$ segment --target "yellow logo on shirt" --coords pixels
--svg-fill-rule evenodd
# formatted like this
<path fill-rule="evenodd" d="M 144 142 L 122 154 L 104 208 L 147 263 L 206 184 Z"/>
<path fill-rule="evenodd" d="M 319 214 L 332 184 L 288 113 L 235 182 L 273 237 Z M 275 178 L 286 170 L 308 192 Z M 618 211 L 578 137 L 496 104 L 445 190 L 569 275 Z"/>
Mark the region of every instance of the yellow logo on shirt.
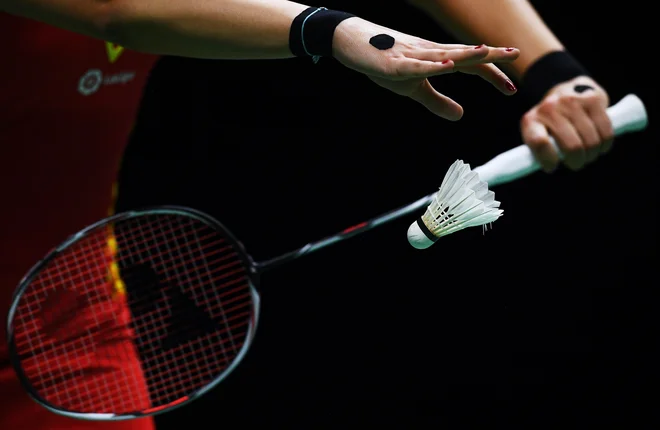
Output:
<path fill-rule="evenodd" d="M 108 57 L 109 62 L 112 63 L 116 62 L 121 55 L 123 53 L 124 49 L 122 46 L 114 44 L 110 42 L 105 42 L 107 55 Z"/>

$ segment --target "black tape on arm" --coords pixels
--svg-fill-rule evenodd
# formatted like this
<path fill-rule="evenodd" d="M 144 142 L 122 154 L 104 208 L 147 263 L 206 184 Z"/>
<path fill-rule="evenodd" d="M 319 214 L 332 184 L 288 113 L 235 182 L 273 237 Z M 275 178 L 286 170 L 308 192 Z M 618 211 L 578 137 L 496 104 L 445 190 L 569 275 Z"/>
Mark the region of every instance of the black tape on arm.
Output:
<path fill-rule="evenodd" d="M 531 103 L 535 104 L 542 100 L 550 89 L 559 84 L 567 81 L 579 76 L 589 75 L 586 69 L 573 57 L 567 51 L 556 51 L 547 54 L 539 59 L 530 66 L 523 77 L 521 88 L 522 92 L 529 98 Z"/>
<path fill-rule="evenodd" d="M 310 56 L 316 59 L 323 56 L 332 56 L 332 45 L 334 33 L 337 26 L 344 20 L 356 16 L 348 13 L 315 7 L 310 7 L 297 16 L 294 20 L 290 29 L 289 42 L 289 46 L 291 51 L 295 56 L 300 57 Z"/>

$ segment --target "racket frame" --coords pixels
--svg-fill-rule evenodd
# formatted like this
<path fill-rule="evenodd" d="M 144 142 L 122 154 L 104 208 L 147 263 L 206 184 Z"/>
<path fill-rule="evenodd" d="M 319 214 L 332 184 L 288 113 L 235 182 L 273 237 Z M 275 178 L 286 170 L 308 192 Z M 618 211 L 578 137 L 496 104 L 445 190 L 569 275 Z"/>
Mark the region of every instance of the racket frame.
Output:
<path fill-rule="evenodd" d="M 47 254 L 32 267 L 21 280 L 14 292 L 10 309 L 8 313 L 6 329 L 9 358 L 19 380 L 34 401 L 54 413 L 72 418 L 90 421 L 118 421 L 153 416 L 176 409 L 189 403 L 205 394 L 227 378 L 242 361 L 247 353 L 255 337 L 261 308 L 261 300 L 257 289 L 259 284 L 259 273 L 251 256 L 247 253 L 243 244 L 221 223 L 203 212 L 182 206 L 164 205 L 123 212 L 110 216 L 90 225 L 71 236 Z M 23 371 L 14 340 L 14 317 L 23 294 L 44 268 L 71 245 L 75 244 L 100 228 L 119 221 L 124 221 L 149 215 L 160 215 L 179 215 L 195 219 L 223 234 L 225 238 L 236 251 L 246 268 L 252 303 L 252 317 L 248 324 L 245 341 L 233 361 L 221 373 L 205 386 L 196 390 L 190 394 L 167 404 L 132 413 L 119 414 L 111 413 L 89 413 L 64 410 L 47 401 L 34 390 L 28 378 Z"/>

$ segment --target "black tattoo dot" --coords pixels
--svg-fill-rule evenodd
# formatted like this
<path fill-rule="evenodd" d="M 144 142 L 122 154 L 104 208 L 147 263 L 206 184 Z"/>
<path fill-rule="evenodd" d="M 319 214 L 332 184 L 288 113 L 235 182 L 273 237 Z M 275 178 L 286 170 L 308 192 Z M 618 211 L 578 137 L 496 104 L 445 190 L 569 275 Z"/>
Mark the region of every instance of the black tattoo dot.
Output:
<path fill-rule="evenodd" d="M 391 36 L 386 34 L 380 34 L 372 37 L 369 41 L 371 45 L 380 50 L 385 50 L 389 49 L 393 47 L 395 43 L 395 39 Z"/>
<path fill-rule="evenodd" d="M 575 91 L 578 93 L 582 93 L 589 90 L 594 90 L 594 88 L 590 86 L 586 85 L 577 85 L 574 87 L 574 91 Z"/>

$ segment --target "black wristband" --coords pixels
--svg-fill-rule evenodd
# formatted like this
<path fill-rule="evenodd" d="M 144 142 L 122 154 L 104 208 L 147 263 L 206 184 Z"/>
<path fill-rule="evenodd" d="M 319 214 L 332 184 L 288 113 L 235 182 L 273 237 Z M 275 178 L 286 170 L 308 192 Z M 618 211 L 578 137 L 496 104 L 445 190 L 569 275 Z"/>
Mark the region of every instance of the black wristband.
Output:
<path fill-rule="evenodd" d="M 545 55 L 532 64 L 526 72 L 522 80 L 521 89 L 534 104 L 542 100 L 550 89 L 559 84 L 580 76 L 589 74 L 581 64 L 566 51 L 556 51 Z"/>
<path fill-rule="evenodd" d="M 316 62 L 320 56 L 332 56 L 332 45 L 334 33 L 337 26 L 343 21 L 354 16 L 348 13 L 316 7 L 310 7 L 297 16 L 294 20 L 290 29 L 289 42 L 289 46 L 292 53 L 297 57 L 312 56 Z"/>

